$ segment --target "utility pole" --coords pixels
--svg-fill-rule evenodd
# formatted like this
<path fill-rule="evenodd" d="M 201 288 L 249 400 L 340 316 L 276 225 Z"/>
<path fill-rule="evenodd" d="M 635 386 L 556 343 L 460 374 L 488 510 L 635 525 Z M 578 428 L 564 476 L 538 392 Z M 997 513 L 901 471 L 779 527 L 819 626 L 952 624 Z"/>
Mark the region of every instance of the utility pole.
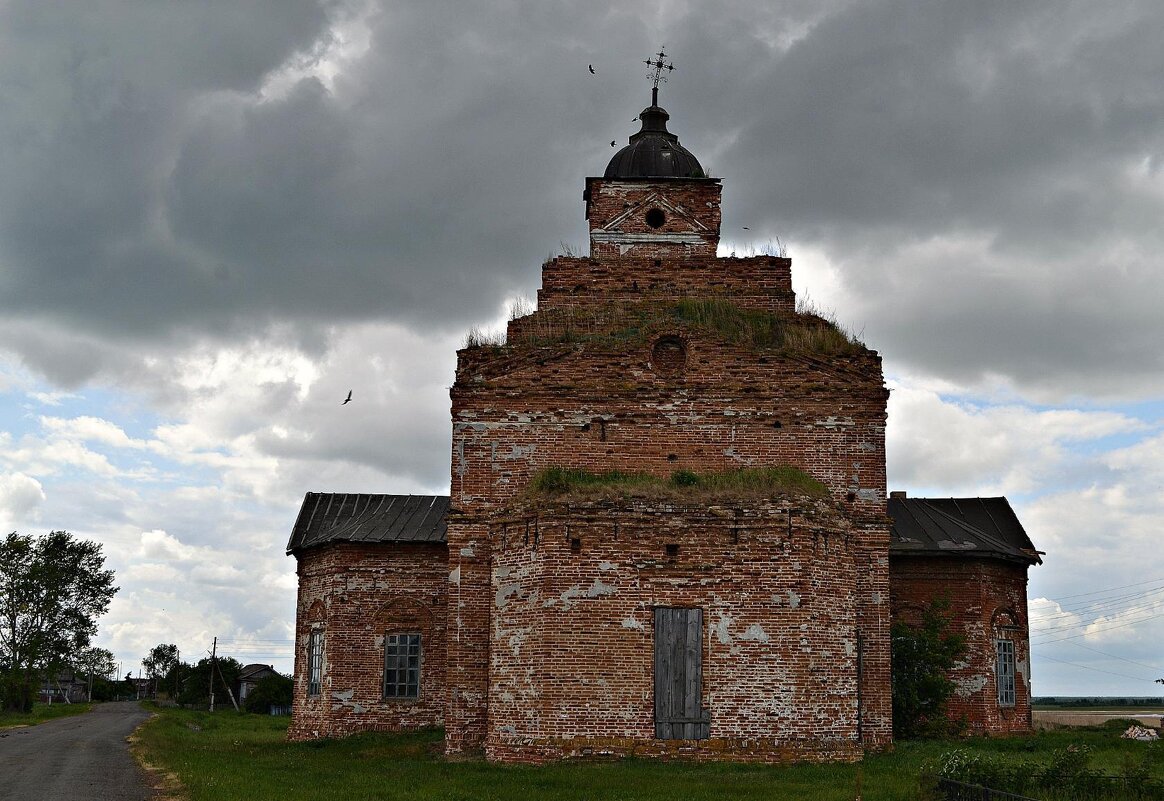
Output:
<path fill-rule="evenodd" d="M 209 710 L 212 714 L 215 710 L 214 681 L 214 673 L 216 666 L 216 647 L 217 637 L 214 637 L 212 646 L 211 663 L 211 667 L 209 681 Z"/>
<path fill-rule="evenodd" d="M 180 660 L 180 650 L 176 649 L 176 660 L 174 668 L 175 680 L 173 701 L 177 701 L 179 692 L 179 681 L 181 661 Z"/>

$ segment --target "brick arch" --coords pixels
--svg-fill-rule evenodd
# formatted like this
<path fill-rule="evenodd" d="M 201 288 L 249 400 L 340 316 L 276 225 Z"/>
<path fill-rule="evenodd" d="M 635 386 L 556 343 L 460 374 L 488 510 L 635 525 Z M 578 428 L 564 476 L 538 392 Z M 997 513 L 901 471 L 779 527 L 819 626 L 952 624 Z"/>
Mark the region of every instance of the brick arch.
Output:
<path fill-rule="evenodd" d="M 386 602 L 379 606 L 373 615 L 373 621 L 376 629 L 383 629 L 390 626 L 395 627 L 408 627 L 423 630 L 428 630 L 432 628 L 435 622 L 435 617 L 431 608 L 418 597 L 407 595 L 397 595 L 389 598 Z"/>
<path fill-rule="evenodd" d="M 304 614 L 302 618 L 306 627 L 310 629 L 316 624 L 320 624 L 325 623 L 326 617 L 326 607 L 322 599 L 316 599 L 310 606 Z"/>
<path fill-rule="evenodd" d="M 1015 610 L 1009 607 L 997 607 L 992 614 L 991 619 L 991 627 L 992 631 L 997 632 L 1004 630 L 1011 630 L 1019 628 L 1022 624 L 1019 616 Z"/>

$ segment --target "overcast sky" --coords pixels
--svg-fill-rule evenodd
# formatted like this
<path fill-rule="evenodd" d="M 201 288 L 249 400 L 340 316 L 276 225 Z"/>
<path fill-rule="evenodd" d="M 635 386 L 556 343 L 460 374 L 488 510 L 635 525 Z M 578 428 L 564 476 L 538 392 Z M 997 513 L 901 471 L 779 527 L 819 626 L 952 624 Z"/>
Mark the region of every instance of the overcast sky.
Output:
<path fill-rule="evenodd" d="M 781 241 L 793 259 L 794 284 L 883 355 L 890 395 L 889 484 L 917 496 L 1007 495 L 1046 561 L 1030 578 L 1035 694 L 1161 694 L 1164 639 L 1164 347 L 1164 17 L 1159 2 L 726 0 L 719 2 L 407 2 L 275 0 L 185 3 L 4 1 L 0 14 L 0 532 L 64 530 L 101 542 L 121 587 L 97 639 L 132 670 L 155 643 L 177 642 L 185 659 L 200 658 L 218 635 L 222 652 L 289 671 L 296 575 L 284 547 L 305 491 L 447 493 L 454 352 L 471 326 L 496 326 L 514 297 L 535 295 L 544 257 L 584 245 L 583 178 L 599 174 L 650 98 L 644 61 L 663 44 L 677 67 L 659 93 L 675 134 L 724 185 L 724 252 L 753 253 Z"/>

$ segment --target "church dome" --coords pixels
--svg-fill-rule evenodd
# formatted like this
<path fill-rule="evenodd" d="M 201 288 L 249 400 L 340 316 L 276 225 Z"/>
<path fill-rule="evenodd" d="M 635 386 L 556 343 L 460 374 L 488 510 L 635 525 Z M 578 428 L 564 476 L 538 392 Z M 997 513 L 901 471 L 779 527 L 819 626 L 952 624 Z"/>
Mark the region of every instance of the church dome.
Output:
<path fill-rule="evenodd" d="M 699 162 L 692 153 L 680 145 L 678 137 L 667 130 L 666 125 L 669 115 L 664 109 L 654 104 L 638 115 L 643 124 L 641 130 L 630 137 L 629 144 L 617 152 L 607 166 L 603 177 L 616 179 L 631 178 L 704 178 L 704 172 Z"/>

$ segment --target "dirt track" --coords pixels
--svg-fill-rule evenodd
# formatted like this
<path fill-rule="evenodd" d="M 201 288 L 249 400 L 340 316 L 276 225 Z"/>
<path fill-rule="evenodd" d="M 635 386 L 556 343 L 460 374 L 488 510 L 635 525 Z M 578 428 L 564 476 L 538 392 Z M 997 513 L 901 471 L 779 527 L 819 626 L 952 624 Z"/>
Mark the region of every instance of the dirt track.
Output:
<path fill-rule="evenodd" d="M 1160 713 L 1139 714 L 1133 711 L 1086 711 L 1034 710 L 1033 715 L 1033 723 L 1035 728 L 1053 728 L 1057 726 L 1091 726 L 1100 725 L 1110 719 L 1135 719 L 1140 725 L 1154 728 L 1160 728 L 1163 722 Z"/>
<path fill-rule="evenodd" d="M 135 701 L 98 704 L 90 713 L 50 721 L 36 726 L 0 730 L 0 799 L 7 801 L 148 801 L 152 795 L 128 749 L 126 737 L 149 716 Z"/>

